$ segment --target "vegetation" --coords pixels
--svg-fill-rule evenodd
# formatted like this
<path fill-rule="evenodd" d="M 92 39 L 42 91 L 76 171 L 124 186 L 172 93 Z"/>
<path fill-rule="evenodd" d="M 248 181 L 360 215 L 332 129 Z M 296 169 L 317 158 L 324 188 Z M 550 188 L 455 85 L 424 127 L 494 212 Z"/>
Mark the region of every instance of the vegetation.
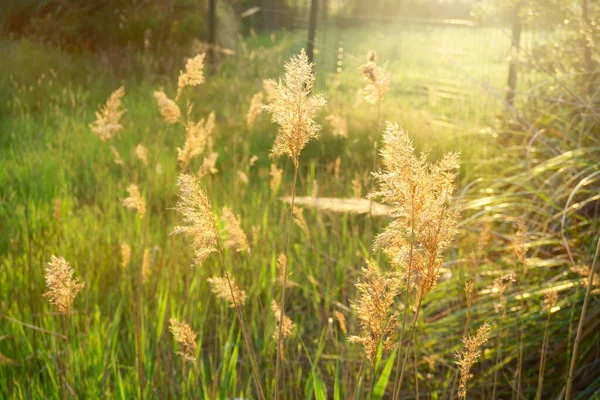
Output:
<path fill-rule="evenodd" d="M 600 118 L 595 103 L 598 90 L 584 60 L 564 61 L 565 70 L 549 68 L 546 43 L 527 58 L 537 72 L 526 97 L 518 96 L 514 107 L 495 117 L 481 112 L 477 101 L 455 102 L 437 92 L 415 93 L 402 63 L 385 62 L 395 51 L 387 42 L 377 54 L 365 52 L 377 43 L 366 38 L 358 58 L 331 75 L 322 67 L 329 55 L 318 53 L 314 69 L 290 32 L 239 37 L 235 54 L 223 54 L 214 74 L 209 74 L 201 46 L 191 43 L 167 50 L 132 44 L 126 57 L 110 61 L 106 52 L 82 52 L 36 40 L 34 36 L 0 40 L 0 52 L 7 55 L 0 71 L 7 78 L 0 83 L 0 274 L 0 397 L 5 398 L 397 398 L 591 398 L 600 394 L 598 272 Z M 447 125 L 433 123 L 443 116 L 471 127 L 465 135 L 446 134 Z M 432 68 L 445 68 L 436 58 L 429 56 Z M 435 37 L 414 31 L 423 42 Z M 469 97 L 486 96 L 468 87 Z"/>

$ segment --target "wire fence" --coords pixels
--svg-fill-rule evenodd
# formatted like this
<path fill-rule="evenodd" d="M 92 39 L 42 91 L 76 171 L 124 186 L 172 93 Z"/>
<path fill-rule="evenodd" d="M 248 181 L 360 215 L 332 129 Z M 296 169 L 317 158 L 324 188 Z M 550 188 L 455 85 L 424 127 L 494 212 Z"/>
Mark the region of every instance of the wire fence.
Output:
<path fill-rule="evenodd" d="M 430 123 L 437 126 L 464 132 L 466 123 L 469 129 L 488 123 L 500 112 L 507 108 L 506 97 L 509 65 L 512 57 L 519 57 L 518 75 L 515 93 L 518 101 L 534 94 L 529 90 L 542 83 L 547 78 L 542 71 L 537 70 L 526 56 L 537 46 L 553 39 L 553 32 L 528 26 L 523 28 L 519 45 L 521 51 L 511 55 L 512 38 L 511 26 L 482 24 L 466 20 L 441 20 L 380 16 L 355 16 L 343 14 L 344 0 L 334 1 L 320 0 L 315 41 L 315 60 L 318 70 L 318 85 L 329 85 L 333 82 L 346 88 L 358 88 L 362 82 L 357 68 L 366 61 L 367 51 L 376 51 L 379 63 L 387 62 L 387 66 L 392 72 L 393 80 L 390 91 L 403 96 L 415 109 L 425 112 Z M 287 22 L 290 36 L 294 37 L 294 45 L 289 49 L 290 55 L 307 46 L 311 0 L 295 0 L 290 6 L 260 10 L 264 15 Z"/>

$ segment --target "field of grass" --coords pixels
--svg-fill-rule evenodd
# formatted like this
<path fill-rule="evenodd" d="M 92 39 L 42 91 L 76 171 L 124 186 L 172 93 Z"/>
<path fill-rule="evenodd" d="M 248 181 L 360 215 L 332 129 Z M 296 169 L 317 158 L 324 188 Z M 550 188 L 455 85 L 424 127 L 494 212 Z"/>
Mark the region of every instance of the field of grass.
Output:
<path fill-rule="evenodd" d="M 188 239 L 172 232 L 182 219 L 177 210 L 177 177 L 182 171 L 176 154 L 187 138 L 184 124 L 165 124 L 152 93 L 162 88 L 170 98 L 176 97 L 178 69 L 183 69 L 188 50 L 160 56 L 140 53 L 116 62 L 108 56 L 75 55 L 24 40 L 0 40 L 1 65 L 0 108 L 0 398 L 59 398 L 63 394 L 80 398 L 260 398 L 235 308 L 213 294 L 207 279 L 228 272 L 248 297 L 242 309 L 266 397 L 319 399 L 392 398 L 396 353 L 384 353 L 373 366 L 365 361 L 363 348 L 346 340 L 348 336 L 362 334 L 353 306 L 360 299 L 356 286 L 367 258 L 390 271 L 390 259 L 380 251 L 372 251 L 373 238 L 390 222 L 392 217 L 325 211 L 305 206 L 302 220 L 289 226 L 290 206 L 279 198 L 291 195 L 295 165 L 287 158 L 269 159 L 278 128 L 264 111 L 250 129 L 245 122 L 252 95 L 264 89 L 262 80 L 282 76 L 284 62 L 301 48 L 294 32 L 248 38 L 198 87 L 186 88 L 178 102 L 184 121 L 187 108 L 194 122 L 215 113 L 215 127 L 207 149 L 185 168 L 194 175 L 211 152 L 218 153 L 216 170 L 202 178 L 221 232 L 225 230 L 221 208 L 228 207 L 239 217 L 252 251 L 224 250 L 222 262 L 214 253 L 199 267 Z M 549 331 L 549 346 L 543 398 L 560 398 L 566 381 L 585 288 L 570 270 L 560 239 L 552 235 L 569 192 L 551 199 L 528 178 L 559 177 L 563 165 L 579 169 L 572 175 L 579 178 L 595 171 L 589 164 L 576 164 L 577 154 L 565 153 L 562 159 L 542 160 L 543 149 L 526 148 L 529 137 L 497 113 L 479 109 L 483 92 L 440 59 L 440 50 L 459 38 L 415 32 L 403 39 L 419 51 L 402 53 L 381 36 L 351 39 L 340 75 L 323 71 L 319 65 L 331 65 L 332 53 L 320 48 L 316 60 L 317 86 L 329 102 L 315 119 L 323 126 L 320 139 L 310 142 L 301 153 L 296 196 L 352 198 L 372 192 L 373 149 L 386 120 L 396 121 L 411 135 L 418 150 L 428 148 L 430 163 L 450 151 L 461 152 L 461 165 L 453 201 L 461 211 L 456 237 L 445 252 L 440 282 L 425 298 L 416 326 L 401 398 L 456 398 L 458 371 L 455 354 L 461 350 L 463 333 L 474 334 L 485 321 L 491 324 L 491 333 L 468 384 L 470 398 L 510 398 L 518 375 L 523 398 L 535 398 L 542 338 Z M 598 299 L 593 297 L 581 342 L 573 398 L 588 399 L 600 388 L 598 369 Z M 85 285 L 67 318 L 56 311 L 43 295 L 46 290 L 45 269 L 52 255 L 65 257 Z M 275 384 L 277 319 L 270 305 L 281 297 L 277 256 L 286 250 L 287 229 L 292 228 L 285 312 L 296 326 L 293 335 L 284 341 L 281 384 Z M 358 69 L 370 48 L 377 50 L 379 65 L 388 60 L 393 79 L 377 120 L 377 108 L 356 94 L 365 85 Z M 507 288 L 504 311 L 496 312 L 498 278 L 522 268 L 510 249 L 515 223 L 522 216 L 531 232 L 526 240 L 529 274 Z M 119 86 L 124 86 L 122 129 L 118 136 L 104 143 L 90 131 L 96 112 Z M 484 34 L 477 45 L 487 53 L 459 55 L 462 65 L 481 71 L 498 86 L 505 71 L 506 51 L 487 45 Z M 579 263 L 592 266 L 597 223 L 595 219 L 565 232 L 580 235 L 573 243 Z M 188 322 L 197 334 L 194 362 L 186 362 L 168 327 L 170 318 Z M 144 216 L 122 206 L 130 184 L 136 184 L 147 202 Z M 436 100 L 414 87 L 426 77 L 453 92 Z M 341 115 L 348 123 L 348 138 L 335 136 L 326 115 Z M 514 163 L 527 150 L 539 156 L 529 172 Z M 542 297 L 556 289 L 560 297 L 551 313 L 542 310 Z M 280 185 L 271 188 L 272 162 L 284 171 Z M 474 282 L 472 305 L 466 300 L 463 287 L 469 278 Z M 476 250 L 487 225 L 492 236 L 481 253 Z M 121 244 L 131 245 L 131 262 L 123 266 Z M 392 309 L 403 310 L 405 299 L 398 295 Z M 145 158 L 136 149 L 141 143 L 148 150 Z M 111 146 L 119 153 L 123 163 L 116 163 Z M 593 158 L 599 148 L 582 149 Z M 537 208 L 536 199 L 550 206 Z M 162 68 L 171 61 L 176 69 Z M 580 229 L 591 231 L 582 239 Z M 516 374 L 519 358 L 522 374 Z"/>

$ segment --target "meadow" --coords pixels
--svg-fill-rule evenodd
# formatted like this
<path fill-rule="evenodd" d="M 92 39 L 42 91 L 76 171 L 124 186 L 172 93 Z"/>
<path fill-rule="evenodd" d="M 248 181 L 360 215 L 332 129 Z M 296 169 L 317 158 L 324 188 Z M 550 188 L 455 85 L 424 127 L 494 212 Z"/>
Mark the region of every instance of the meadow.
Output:
<path fill-rule="evenodd" d="M 188 59 L 202 53 L 195 48 L 155 54 L 138 48 L 126 54 L 78 55 L 24 39 L 0 41 L 1 64 L 0 139 L 0 398 L 298 398 L 315 399 L 386 398 L 564 398 L 568 377 L 574 375 L 571 399 L 595 398 L 600 388 L 596 259 L 598 165 L 597 122 L 551 108 L 529 125 L 500 108 L 467 72 L 500 87 L 505 76 L 507 48 L 486 45 L 498 32 L 481 33 L 473 53 L 441 55 L 445 47 L 469 40 L 473 28 L 463 28 L 458 37 L 414 29 L 400 43 L 383 40 L 390 32 L 361 41 L 362 33 L 340 47 L 337 39 L 319 49 L 315 61 L 316 84 L 304 101 L 321 92 L 327 103 L 315 105 L 314 124 L 322 125 L 319 138 L 270 158 L 279 126 L 271 121 L 282 95 L 262 80 L 283 77 L 285 61 L 301 53 L 297 33 L 258 34 L 239 41 L 235 55 L 222 55 L 215 74 L 202 67 L 202 80 L 178 86 Z M 49 289 L 49 268 L 65 266 L 51 256 L 63 257 L 74 269 L 52 284 L 58 287 L 76 277 L 86 286 L 65 288 L 74 301 L 61 308 Z M 406 206 L 405 185 L 423 188 L 425 212 Z M 98 114 L 112 94 L 112 125 L 101 127 Z M 407 209 L 419 214 L 426 227 L 420 234 L 408 225 Z M 294 120 L 282 101 L 278 125 L 294 126 Z M 340 48 L 345 52 L 342 72 L 334 72 Z M 205 189 L 210 209 L 199 207 L 203 198 L 194 185 Z M 373 200 L 386 206 L 377 213 L 367 195 L 378 191 Z M 534 142 L 538 131 L 551 132 L 544 142 Z M 551 78 L 535 76 L 535 83 L 550 86 Z M 579 323 L 584 297 L 587 311 L 583 327 Z M 374 105 L 364 98 L 370 82 Z M 248 121 L 252 98 L 260 99 Z M 537 108 L 524 100 L 524 114 Z M 376 59 L 368 61 L 367 51 L 376 50 Z M 460 169 L 453 160 L 454 151 L 460 155 Z M 342 209 L 340 198 L 355 203 Z M 285 287 L 284 315 L 279 308 Z"/>

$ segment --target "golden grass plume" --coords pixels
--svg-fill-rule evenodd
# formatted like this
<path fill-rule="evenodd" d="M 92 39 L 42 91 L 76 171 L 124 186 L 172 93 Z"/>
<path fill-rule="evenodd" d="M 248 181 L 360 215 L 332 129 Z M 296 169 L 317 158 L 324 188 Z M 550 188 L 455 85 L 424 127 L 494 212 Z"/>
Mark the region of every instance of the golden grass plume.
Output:
<path fill-rule="evenodd" d="M 77 295 L 86 285 L 78 278 L 73 278 L 74 270 L 66 260 L 62 257 L 57 257 L 52 255 L 50 260 L 45 269 L 45 278 L 47 289 L 44 295 L 56 308 L 60 313 L 68 313 L 71 311 L 73 302 Z"/>

